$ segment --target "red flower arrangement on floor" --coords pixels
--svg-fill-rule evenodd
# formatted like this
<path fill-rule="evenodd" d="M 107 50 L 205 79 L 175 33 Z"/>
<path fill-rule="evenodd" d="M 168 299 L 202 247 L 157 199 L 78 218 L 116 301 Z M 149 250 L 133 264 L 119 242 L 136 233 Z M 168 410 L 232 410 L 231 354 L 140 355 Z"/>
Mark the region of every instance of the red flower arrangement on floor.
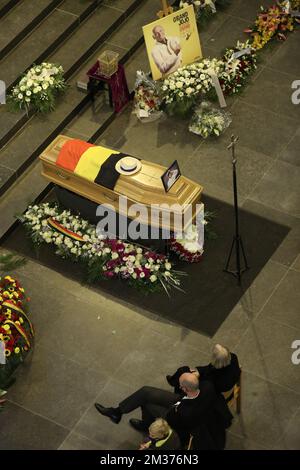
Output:
<path fill-rule="evenodd" d="M 34 329 L 25 311 L 28 300 L 24 290 L 19 281 L 9 276 L 0 279 L 0 352 L 1 356 L 0 367 L 0 385 L 4 383 L 9 376 L 23 359 L 24 355 L 31 349 L 34 335 Z"/>
<path fill-rule="evenodd" d="M 202 260 L 203 252 L 203 245 L 204 244 L 200 243 L 199 236 L 196 225 L 192 225 L 187 231 L 184 239 L 174 238 L 170 239 L 170 250 L 176 253 L 180 259 L 189 263 L 197 263 Z"/>
<path fill-rule="evenodd" d="M 237 93 L 244 87 L 249 77 L 257 67 L 257 56 L 249 41 L 242 43 L 238 41 L 236 46 L 233 48 L 227 48 L 223 56 L 222 60 L 224 64 L 224 70 L 219 77 L 220 84 L 225 95 L 229 95 Z M 235 54 L 239 55 L 243 53 L 244 50 L 244 54 L 237 58 L 234 58 Z"/>
<path fill-rule="evenodd" d="M 170 249 L 178 255 L 179 259 L 180 259 L 189 263 L 197 263 L 201 261 L 203 256 L 203 251 L 198 251 L 194 253 L 193 253 L 188 250 L 175 239 L 171 239 L 170 248 Z"/>

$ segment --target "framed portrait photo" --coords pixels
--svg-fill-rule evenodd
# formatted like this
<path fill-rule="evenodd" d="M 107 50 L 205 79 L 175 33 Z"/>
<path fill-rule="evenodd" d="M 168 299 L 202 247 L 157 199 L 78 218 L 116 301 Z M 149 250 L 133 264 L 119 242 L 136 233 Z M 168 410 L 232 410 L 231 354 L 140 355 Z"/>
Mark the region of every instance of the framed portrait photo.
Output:
<path fill-rule="evenodd" d="M 181 174 L 177 160 L 176 159 L 164 173 L 161 178 L 165 190 L 167 193 L 179 178 Z"/>

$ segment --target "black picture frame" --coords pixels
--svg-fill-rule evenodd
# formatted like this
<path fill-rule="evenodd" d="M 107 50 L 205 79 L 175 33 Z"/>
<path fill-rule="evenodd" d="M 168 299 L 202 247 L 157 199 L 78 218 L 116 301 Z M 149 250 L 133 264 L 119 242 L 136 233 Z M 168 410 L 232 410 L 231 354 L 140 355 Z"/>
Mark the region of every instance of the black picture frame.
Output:
<path fill-rule="evenodd" d="M 175 160 L 163 174 L 161 177 L 165 192 L 168 192 L 179 178 L 180 178 L 181 174 L 181 172 L 177 160 Z M 175 178 L 170 178 L 170 172 L 175 172 L 173 171 L 177 171 L 177 174 Z"/>

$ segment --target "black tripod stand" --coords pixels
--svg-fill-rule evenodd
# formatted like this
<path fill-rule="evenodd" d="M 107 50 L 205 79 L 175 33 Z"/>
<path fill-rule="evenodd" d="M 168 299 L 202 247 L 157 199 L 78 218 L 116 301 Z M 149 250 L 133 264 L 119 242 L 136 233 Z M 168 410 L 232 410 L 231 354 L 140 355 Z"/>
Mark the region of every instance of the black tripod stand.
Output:
<path fill-rule="evenodd" d="M 237 185 L 236 166 L 237 160 L 235 156 L 235 145 L 239 138 L 232 135 L 230 145 L 228 146 L 228 150 L 232 150 L 233 181 L 234 199 L 235 221 L 235 235 L 234 235 L 226 265 L 224 271 L 233 275 L 237 278 L 239 286 L 241 283 L 241 276 L 243 272 L 249 269 L 241 237 L 239 233 L 239 215 L 238 208 Z M 229 270 L 229 265 L 234 248 L 235 246 L 236 260 L 236 271 Z M 244 263 L 244 267 L 241 269 L 241 252 L 243 257 Z"/>

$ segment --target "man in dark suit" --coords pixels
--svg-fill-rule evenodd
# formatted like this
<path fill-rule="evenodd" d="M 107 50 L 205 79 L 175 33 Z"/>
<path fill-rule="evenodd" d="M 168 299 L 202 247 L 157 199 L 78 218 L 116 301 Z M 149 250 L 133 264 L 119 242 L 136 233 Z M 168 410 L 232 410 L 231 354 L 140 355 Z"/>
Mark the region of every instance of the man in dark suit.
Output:
<path fill-rule="evenodd" d="M 120 403 L 118 407 L 114 408 L 107 408 L 96 402 L 95 406 L 99 413 L 110 418 L 113 422 L 118 423 L 121 419 L 122 415 L 130 412 L 140 407 L 142 412 L 142 420 L 130 419 L 130 424 L 137 430 L 142 431 L 146 431 L 150 424 L 158 417 L 163 417 L 178 434 L 182 442 L 186 443 L 190 433 L 201 425 L 202 426 L 201 435 L 209 433 L 207 425 L 207 419 L 218 419 L 216 423 L 216 428 L 218 433 L 225 435 L 225 430 L 231 423 L 232 416 L 228 409 L 224 400 L 220 396 L 216 394 L 213 384 L 208 381 L 201 381 L 200 388 L 198 378 L 193 373 L 185 373 L 180 376 L 179 382 L 182 395 L 170 392 L 157 388 L 145 386 L 135 392 Z M 215 442 L 215 436 L 209 437 Z"/>
<path fill-rule="evenodd" d="M 191 370 L 189 366 L 180 367 L 172 376 L 168 375 L 167 380 L 170 385 L 174 387 L 175 393 L 180 393 L 179 380 L 180 377 L 183 373 L 190 372 L 194 373 L 200 380 L 209 380 L 214 384 L 216 392 L 221 393 L 231 390 L 234 385 L 238 382 L 241 371 L 237 356 L 233 353 L 229 351 L 229 349 L 219 344 L 216 344 L 213 349 L 211 362 L 205 366 L 199 366 Z"/>

